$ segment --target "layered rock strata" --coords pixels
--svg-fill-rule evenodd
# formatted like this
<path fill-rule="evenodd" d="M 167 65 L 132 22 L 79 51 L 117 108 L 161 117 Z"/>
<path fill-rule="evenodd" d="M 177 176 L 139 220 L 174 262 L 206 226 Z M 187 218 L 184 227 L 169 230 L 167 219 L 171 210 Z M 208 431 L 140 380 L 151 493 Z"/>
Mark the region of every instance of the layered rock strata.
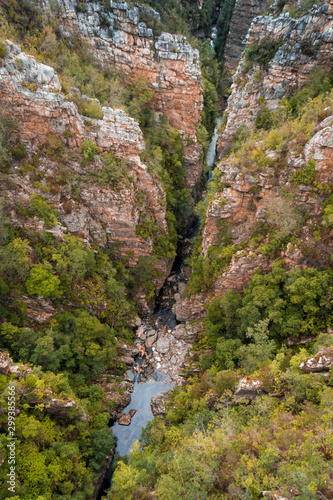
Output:
<path fill-rule="evenodd" d="M 0 104 L 18 121 L 20 141 L 25 142 L 29 158 L 37 158 L 35 165 L 22 174 L 20 162 L 14 163 L 8 175 L 14 187 L 3 192 L 11 212 L 11 223 L 40 231 L 46 228 L 44 222 L 36 217 L 23 220 L 15 209 L 18 202 L 27 203 L 32 194 L 40 194 L 59 212 L 60 224 L 47 229 L 61 240 L 67 230 L 84 240 L 89 246 L 93 242 L 103 246 L 119 243 L 121 256 L 128 258 L 130 267 L 136 265 L 140 257 L 152 255 L 154 242 L 151 236 L 145 239 L 138 234 L 137 227 L 146 216 L 153 221 L 162 237 L 167 233 L 165 195 L 161 182 L 147 172 L 147 167 L 140 161 L 140 154 L 144 149 L 144 143 L 138 123 L 123 111 L 103 108 L 103 120 L 86 119 L 79 114 L 75 104 L 66 100 L 62 94 L 58 78 L 52 68 L 36 62 L 34 58 L 22 52 L 19 47 L 7 42 L 7 54 L 0 69 Z M 128 162 L 128 176 L 115 185 L 97 183 L 93 175 L 102 170 L 103 164 L 97 155 L 88 165 L 82 165 L 81 147 L 85 141 L 95 142 L 101 154 L 111 152 Z M 158 290 L 171 269 L 167 259 L 160 259 L 156 269 L 160 272 L 154 281 Z M 45 152 L 51 144 L 59 145 L 67 153 L 48 156 Z M 143 295 L 142 301 L 144 310 L 149 310 Z M 72 194 L 77 187 L 80 191 L 79 198 Z"/>
<path fill-rule="evenodd" d="M 253 0 L 236 0 L 232 16 L 224 54 L 224 68 L 229 72 L 236 69 L 240 58 L 246 44 L 246 36 L 250 28 L 253 19 L 259 15 L 264 13 L 267 8 L 268 3 L 267 1 Z"/>
<path fill-rule="evenodd" d="M 292 18 L 288 12 L 277 16 L 258 16 L 252 23 L 248 34 L 246 38 L 247 46 L 253 45 L 257 46 L 270 44 L 274 41 L 281 44 L 266 66 L 255 63 L 251 68 L 244 52 L 233 78 L 232 93 L 228 100 L 227 113 L 228 118 L 226 126 L 219 139 L 218 149 L 221 158 L 231 144 L 234 134 L 241 125 L 252 127 L 261 105 L 260 98 L 264 98 L 269 109 L 274 109 L 280 104 L 282 97 L 288 96 L 304 84 L 310 72 L 319 66 L 330 68 L 333 61 L 332 50 L 333 34 L 332 25 L 333 5 L 330 0 L 316 5 L 305 15 L 299 18 Z"/>
<path fill-rule="evenodd" d="M 316 238 L 313 233 L 313 228 L 319 227 L 326 228 L 322 224 L 324 211 L 322 204 L 326 197 L 325 186 L 329 189 L 333 182 L 333 116 L 328 116 L 317 127 L 312 137 L 307 143 L 300 154 L 289 152 L 286 167 L 280 171 L 278 177 L 274 168 L 268 168 L 254 172 L 248 171 L 231 157 L 218 163 L 217 167 L 223 174 L 221 179 L 226 187 L 222 191 L 218 191 L 209 205 L 207 211 L 202 244 L 203 255 L 207 256 L 210 247 L 219 245 L 222 232 L 230 231 L 231 242 L 244 248 L 234 253 L 229 264 L 215 280 L 208 293 L 183 298 L 176 303 L 175 310 L 178 321 L 189 321 L 204 316 L 204 305 L 214 297 L 223 297 L 228 290 L 242 290 L 256 271 L 269 272 L 277 256 L 271 253 L 261 253 L 259 248 L 252 247 L 250 242 L 254 228 L 260 224 L 266 224 L 268 208 L 272 202 L 278 207 L 282 207 L 285 202 L 281 188 L 287 189 L 292 196 L 294 208 L 307 217 L 298 231 L 297 244 L 290 242 L 285 249 L 280 252 L 280 256 L 285 262 L 288 270 L 298 266 L 304 269 L 309 266 L 325 268 L 330 267 L 330 256 L 333 250 L 333 240 L 328 226 L 322 237 Z M 301 170 L 311 160 L 315 160 L 315 184 L 322 187 L 323 191 L 315 191 L 313 185 L 295 185 L 292 181 L 292 176 Z M 268 244 L 268 235 L 261 241 Z M 327 113 L 332 113 L 332 109 L 327 109 Z M 274 155 L 272 150 L 268 155 Z"/>
<path fill-rule="evenodd" d="M 152 106 L 153 110 L 166 115 L 171 126 L 179 130 L 185 142 L 185 157 L 188 185 L 192 188 L 192 192 L 197 192 L 202 173 L 201 148 L 196 137 L 196 128 L 203 105 L 201 74 L 199 63 L 199 53 L 189 45 L 184 37 L 163 32 L 157 36 L 140 18 L 149 19 L 153 22 L 159 22 L 159 14 L 152 9 L 137 4 L 133 7 L 126 2 L 119 3 L 111 1 L 109 8 L 105 8 L 101 3 L 86 2 L 83 9 L 79 1 L 57 0 L 60 11 L 60 24 L 63 36 L 82 38 L 91 46 L 97 60 L 109 68 L 115 65 L 117 69 L 127 74 L 131 80 L 138 75 L 146 78 L 154 91 Z M 42 0 L 42 5 L 48 4 L 48 1 Z"/>

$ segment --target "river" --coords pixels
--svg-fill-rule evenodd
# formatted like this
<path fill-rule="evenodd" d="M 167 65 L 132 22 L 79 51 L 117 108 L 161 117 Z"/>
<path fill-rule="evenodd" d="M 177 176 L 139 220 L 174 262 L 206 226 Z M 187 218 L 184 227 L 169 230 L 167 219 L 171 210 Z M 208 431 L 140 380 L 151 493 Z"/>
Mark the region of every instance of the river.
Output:
<path fill-rule="evenodd" d="M 142 429 L 153 417 L 150 404 L 153 396 L 169 391 L 175 384 L 168 374 L 164 373 L 153 367 L 152 363 L 154 348 L 145 350 L 147 354 L 137 357 L 134 367 L 126 374 L 135 381 L 130 404 L 122 411 L 128 415 L 132 409 L 136 411 L 129 425 L 121 425 L 117 422 L 113 424 L 112 430 L 116 440 L 115 453 L 122 457 L 130 453 L 133 443 L 139 439 Z M 185 259 L 189 253 L 195 236 L 198 230 L 199 221 L 197 220 L 188 234 L 175 260 L 171 274 L 171 279 L 166 282 L 157 298 L 155 312 L 148 318 L 143 318 L 143 323 L 137 332 L 137 336 L 133 343 L 140 347 L 144 345 L 143 337 L 152 329 L 173 328 L 177 325 L 176 317 L 172 310 L 172 306 L 175 302 L 174 297 L 175 286 L 181 282 L 186 283 L 189 275 L 186 271 Z M 207 151 L 206 160 L 211 173 L 215 161 L 218 136 L 217 131 L 222 119 L 218 118 L 216 127 Z M 112 465 L 107 474 L 97 499 L 101 499 L 110 485 Z"/>

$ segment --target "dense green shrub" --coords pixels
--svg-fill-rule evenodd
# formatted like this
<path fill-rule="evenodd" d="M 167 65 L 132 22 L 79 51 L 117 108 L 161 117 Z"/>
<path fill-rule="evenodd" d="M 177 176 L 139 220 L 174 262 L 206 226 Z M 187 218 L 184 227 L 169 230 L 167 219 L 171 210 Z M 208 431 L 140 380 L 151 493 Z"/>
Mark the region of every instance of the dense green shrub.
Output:
<path fill-rule="evenodd" d="M 297 172 L 294 173 L 292 177 L 292 181 L 295 185 L 306 184 L 310 184 L 314 181 L 316 169 L 315 168 L 315 161 L 313 160 L 309 160 L 307 164 L 303 167 L 301 171 Z"/>
<path fill-rule="evenodd" d="M 41 195 L 34 194 L 29 198 L 30 210 L 31 215 L 35 215 L 44 221 L 47 228 L 51 227 L 58 223 L 58 213 L 53 208 Z"/>
<path fill-rule="evenodd" d="M 96 155 L 97 151 L 97 147 L 95 143 L 91 141 L 87 140 L 83 141 L 82 150 L 84 158 L 90 160 Z"/>
<path fill-rule="evenodd" d="M 61 281 L 52 273 L 52 266 L 48 263 L 43 264 L 38 264 L 32 267 L 28 278 L 26 284 L 27 290 L 29 295 L 35 295 L 40 296 L 46 298 L 58 298 L 62 295 L 62 291 L 59 287 Z"/>
<path fill-rule="evenodd" d="M 80 108 L 79 106 L 79 113 L 89 118 L 102 120 L 103 118 L 103 113 L 102 108 L 99 102 L 95 100 L 89 102 L 82 101 Z"/>
<path fill-rule="evenodd" d="M 46 332 L 44 336 L 38 339 L 31 361 L 36 364 L 56 373 L 60 370 L 69 373 L 71 383 L 75 385 L 81 385 L 102 373 L 107 367 L 111 366 L 114 360 L 115 348 L 115 342 L 114 335 L 109 326 L 101 323 L 97 318 L 92 316 L 86 311 L 79 311 L 75 317 L 71 318 L 67 315 L 65 319 L 59 314 L 60 321 L 58 326 L 51 331 Z"/>
<path fill-rule="evenodd" d="M 261 129 L 268 130 L 272 127 L 274 122 L 273 117 L 271 112 L 267 106 L 262 106 L 259 110 L 256 117 L 255 122 L 255 126 L 257 129 Z"/>
<path fill-rule="evenodd" d="M 237 292 L 228 292 L 224 298 L 214 300 L 208 307 L 208 315 L 205 322 L 208 336 L 215 340 L 221 336 L 226 339 L 238 338 L 244 341 L 248 328 L 254 328 L 260 321 L 268 319 L 269 338 L 280 341 L 289 336 L 298 336 L 308 333 L 315 333 L 329 325 L 332 317 L 332 307 L 328 299 L 331 295 L 332 275 L 330 271 L 325 271 L 309 268 L 302 272 L 299 268 L 295 268 L 287 274 L 282 265 L 278 263 L 273 266 L 271 273 L 266 274 L 256 273 L 250 280 L 247 288 L 242 295 Z"/>
<path fill-rule="evenodd" d="M 299 115 L 308 101 L 315 98 L 320 95 L 331 91 L 333 83 L 333 71 L 328 72 L 324 69 L 319 67 L 312 71 L 311 72 L 306 82 L 301 89 L 295 92 L 290 98 L 288 104 L 291 111 L 294 115 Z"/>
<path fill-rule="evenodd" d="M 16 120 L 12 118 L 5 108 L 0 108 L 0 169 L 2 173 L 7 173 L 10 165 L 11 155 L 10 149 L 13 144 L 16 140 L 16 134 L 17 124 Z"/>
<path fill-rule="evenodd" d="M 324 212 L 323 220 L 331 229 L 333 226 L 333 195 L 332 195 L 328 197 L 322 205 Z"/>
<path fill-rule="evenodd" d="M 6 56 L 7 54 L 7 48 L 5 44 L 5 43 L 0 41 L 0 60 Z"/>
<path fill-rule="evenodd" d="M 230 24 L 235 4 L 235 0 L 225 0 L 222 4 L 217 24 L 217 37 L 215 43 L 215 49 L 219 61 L 222 61 L 223 59 L 226 41 L 229 32 Z"/>
<path fill-rule="evenodd" d="M 244 124 L 237 129 L 233 136 L 233 140 L 231 148 L 232 152 L 237 152 L 248 138 L 250 134 L 248 127 Z"/>
<path fill-rule="evenodd" d="M 218 372 L 216 376 L 216 391 L 218 396 L 221 397 L 225 392 L 226 391 L 232 391 L 235 387 L 237 383 L 237 376 L 234 371 L 230 370 L 225 370 Z"/>
<path fill-rule="evenodd" d="M 15 159 L 20 160 L 26 157 L 27 155 L 26 145 L 24 144 L 19 144 L 11 148 L 11 153 L 14 157 Z"/>
<path fill-rule="evenodd" d="M 115 186 L 127 177 L 129 168 L 127 163 L 125 160 L 115 157 L 112 152 L 102 155 L 101 158 L 103 165 L 102 170 L 98 171 L 94 171 L 92 174 L 93 178 L 96 178 L 97 182 L 101 185 L 109 184 Z"/>
<path fill-rule="evenodd" d="M 29 256 L 31 249 L 27 240 L 23 240 L 20 238 L 16 238 L 0 249 L 0 273 L 12 279 L 21 279 L 25 278 L 29 270 Z"/>
<path fill-rule="evenodd" d="M 249 70 L 253 65 L 256 62 L 263 66 L 263 67 L 267 67 L 269 63 L 274 57 L 276 53 L 283 43 L 282 39 L 271 40 L 268 38 L 264 38 L 266 39 L 261 40 L 259 44 L 251 44 L 246 47 L 245 52 L 246 66 Z"/>

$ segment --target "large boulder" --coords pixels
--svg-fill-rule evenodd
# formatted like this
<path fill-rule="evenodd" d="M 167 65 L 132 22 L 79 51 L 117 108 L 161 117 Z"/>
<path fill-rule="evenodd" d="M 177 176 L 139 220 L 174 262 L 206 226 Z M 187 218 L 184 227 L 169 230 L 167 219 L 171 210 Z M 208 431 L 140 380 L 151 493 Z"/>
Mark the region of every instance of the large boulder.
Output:
<path fill-rule="evenodd" d="M 129 426 L 131 422 L 131 416 L 126 414 L 122 414 L 118 420 L 119 425 Z"/>
<path fill-rule="evenodd" d="M 318 352 L 314 357 L 306 359 L 300 365 L 300 369 L 301 369 L 307 372 L 317 372 L 328 371 L 333 365 L 333 349 L 330 347 L 321 347 Z"/>
<path fill-rule="evenodd" d="M 156 345 L 156 349 L 159 353 L 164 354 L 168 352 L 170 347 L 170 341 L 168 337 L 163 337 L 158 339 Z"/>
<path fill-rule="evenodd" d="M 165 401 L 166 403 L 167 394 L 161 394 L 159 395 L 153 395 L 151 401 L 150 406 L 154 417 L 161 415 L 161 416 L 165 416 L 166 412 L 166 406 Z"/>
<path fill-rule="evenodd" d="M 262 391 L 263 387 L 262 381 L 258 379 L 253 379 L 249 377 L 245 377 L 240 380 L 235 392 L 235 401 L 238 402 L 243 398 L 248 400 L 252 400 L 256 397 L 258 393 Z"/>
<path fill-rule="evenodd" d="M 12 361 L 8 353 L 0 352 L 0 373 L 4 375 L 7 375 L 12 365 Z"/>

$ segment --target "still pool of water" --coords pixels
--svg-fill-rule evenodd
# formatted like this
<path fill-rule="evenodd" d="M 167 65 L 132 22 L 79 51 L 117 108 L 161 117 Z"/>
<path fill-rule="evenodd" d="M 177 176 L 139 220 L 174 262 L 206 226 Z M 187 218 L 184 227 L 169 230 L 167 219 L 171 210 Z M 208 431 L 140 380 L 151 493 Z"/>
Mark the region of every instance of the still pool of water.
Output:
<path fill-rule="evenodd" d="M 152 396 L 166 392 L 173 388 L 174 384 L 171 380 L 169 376 L 157 371 L 155 371 L 153 376 L 148 381 L 140 382 L 135 381 L 134 388 L 131 398 L 131 403 L 123 410 L 127 415 L 131 409 L 137 410 L 131 421 L 131 425 L 127 426 L 119 425 L 117 421 L 112 427 L 113 433 L 117 439 L 116 453 L 122 456 L 129 454 L 132 446 L 135 441 L 139 439 L 141 433 L 141 429 L 146 426 L 149 420 L 154 419 L 150 406 Z"/>

